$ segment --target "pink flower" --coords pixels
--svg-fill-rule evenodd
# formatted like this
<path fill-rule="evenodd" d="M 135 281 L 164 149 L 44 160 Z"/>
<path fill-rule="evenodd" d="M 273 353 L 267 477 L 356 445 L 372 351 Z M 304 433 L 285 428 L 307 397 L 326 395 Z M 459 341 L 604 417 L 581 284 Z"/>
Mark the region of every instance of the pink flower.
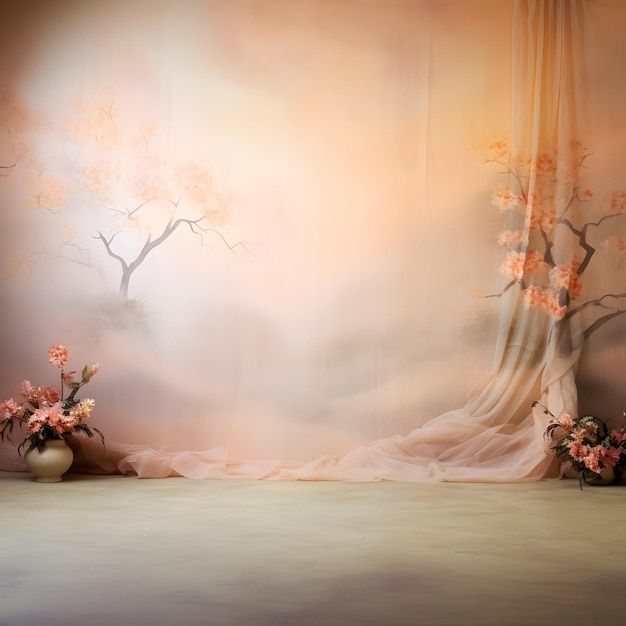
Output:
<path fill-rule="evenodd" d="M 77 422 L 74 416 L 66 416 L 60 404 L 61 403 L 57 403 L 51 406 L 45 406 L 36 410 L 30 418 L 27 424 L 27 432 L 31 434 L 39 432 L 45 426 L 49 427 L 59 435 L 70 431 L 75 426 Z"/>
<path fill-rule="evenodd" d="M 521 204 L 521 199 L 509 188 L 503 184 L 499 184 L 494 190 L 492 194 L 492 204 L 498 208 L 502 212 L 519 207 Z"/>
<path fill-rule="evenodd" d="M 610 210 L 613 212 L 623 212 L 626 208 L 626 193 L 622 191 L 614 191 L 611 196 Z"/>
<path fill-rule="evenodd" d="M 545 232 L 548 233 L 552 231 L 556 223 L 556 213 L 553 209 L 548 210 L 532 209 L 530 220 L 530 227 L 533 229 L 541 229 Z"/>
<path fill-rule="evenodd" d="M 38 387 L 37 392 L 42 402 L 44 402 L 49 405 L 54 404 L 60 400 L 60 395 L 59 391 L 55 388 L 51 386 Z"/>
<path fill-rule="evenodd" d="M 95 406 L 95 401 L 92 399 L 85 399 L 81 401 L 70 410 L 70 415 L 75 419 L 77 423 L 81 421 L 85 420 L 89 418 Z"/>
<path fill-rule="evenodd" d="M 101 364 L 97 363 L 90 366 L 86 365 L 83 369 L 82 374 L 82 383 L 85 384 L 89 382 L 100 370 L 100 365 Z"/>
<path fill-rule="evenodd" d="M 38 409 L 29 419 L 27 425 L 27 433 L 32 434 L 38 433 L 41 429 L 46 423 L 47 419 L 47 415 Z"/>
<path fill-rule="evenodd" d="M 567 289 L 572 299 L 576 299 L 580 297 L 582 287 L 582 283 L 578 274 L 578 270 L 580 266 L 580 262 L 575 258 L 570 265 L 558 265 L 552 268 L 549 273 L 550 284 L 556 289 Z"/>
<path fill-rule="evenodd" d="M 497 240 L 498 245 L 510 248 L 514 248 L 519 247 L 523 244 L 524 240 L 524 235 L 522 231 L 517 231 L 505 230 L 499 233 Z"/>
<path fill-rule="evenodd" d="M 580 462 L 584 460 L 587 455 L 589 451 L 589 446 L 585 445 L 578 441 L 573 441 L 568 444 L 569 453 L 571 457 L 575 460 Z"/>
<path fill-rule="evenodd" d="M 614 467 L 619 461 L 623 451 L 619 448 L 615 447 L 604 448 L 605 451 L 603 459 L 603 463 L 605 467 Z"/>
<path fill-rule="evenodd" d="M 530 251 L 526 256 L 524 267 L 524 271 L 526 274 L 535 272 L 540 271 L 546 268 L 546 264 L 543 256 L 540 252 L 536 251 Z"/>
<path fill-rule="evenodd" d="M 556 320 L 562 320 L 567 313 L 567 306 L 560 305 L 557 298 L 553 297 L 548 306 L 548 313 Z"/>
<path fill-rule="evenodd" d="M 61 400 L 59 391 L 55 387 L 49 386 L 39 387 L 35 388 L 28 380 L 24 380 L 21 385 L 21 393 L 33 406 L 38 407 L 43 404 L 52 405 Z"/>
<path fill-rule="evenodd" d="M 74 374 L 77 372 L 73 371 L 67 372 L 63 371 L 61 375 L 63 381 L 66 385 L 70 386 L 76 383 L 75 379 L 74 378 Z"/>
<path fill-rule="evenodd" d="M 56 344 L 48 349 L 49 363 L 52 365 L 61 369 L 63 369 L 69 359 L 69 352 L 68 348 L 60 344 Z"/>
<path fill-rule="evenodd" d="M 522 279 L 525 275 L 540 271 L 547 267 L 543 259 L 543 255 L 537 251 L 532 251 L 527 254 L 512 251 L 508 253 L 507 257 L 500 267 L 500 272 L 515 279 Z"/>
<path fill-rule="evenodd" d="M 509 145 L 507 140 L 503 138 L 499 138 L 488 145 L 488 149 L 493 152 L 495 157 L 501 160 L 508 160 L 511 154 Z"/>
<path fill-rule="evenodd" d="M 604 459 L 605 455 L 605 448 L 600 445 L 591 447 L 591 446 L 588 447 L 586 456 L 582 460 L 586 468 L 594 472 L 599 473 L 601 470 L 600 462 Z"/>
<path fill-rule="evenodd" d="M 507 275 L 514 279 L 519 280 L 523 278 L 524 274 L 524 267 L 526 256 L 524 253 L 510 252 L 505 260 L 500 267 L 500 273 Z"/>
<path fill-rule="evenodd" d="M 557 164 L 553 157 L 545 153 L 543 153 L 538 155 L 537 159 L 533 163 L 539 171 L 547 173 L 556 171 Z"/>
<path fill-rule="evenodd" d="M 532 285 L 524 290 L 524 298 L 527 305 L 538 309 L 547 310 L 548 304 L 553 295 L 547 290 Z"/>
<path fill-rule="evenodd" d="M 10 420 L 15 418 L 21 415 L 23 411 L 23 406 L 15 402 L 11 397 L 11 399 L 4 401 L 0 404 L 0 422 Z"/>
<path fill-rule="evenodd" d="M 619 445 L 626 441 L 626 432 L 624 428 L 619 429 L 615 429 L 611 430 L 610 435 L 610 439 Z"/>
<path fill-rule="evenodd" d="M 570 414 L 562 411 L 558 418 L 560 425 L 564 428 L 571 431 L 574 425 L 574 421 Z"/>
<path fill-rule="evenodd" d="M 558 296 L 549 290 L 541 288 L 532 285 L 524 290 L 524 299 L 527 306 L 543 311 L 558 320 L 563 319 L 567 312 L 567 306 L 560 305 Z"/>

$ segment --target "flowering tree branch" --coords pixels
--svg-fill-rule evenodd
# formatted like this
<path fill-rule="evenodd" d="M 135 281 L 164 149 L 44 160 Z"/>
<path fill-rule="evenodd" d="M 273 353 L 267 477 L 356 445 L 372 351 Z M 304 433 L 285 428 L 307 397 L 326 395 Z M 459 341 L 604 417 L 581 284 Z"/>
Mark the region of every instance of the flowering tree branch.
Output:
<path fill-rule="evenodd" d="M 591 336 L 597 329 L 626 311 L 609 300 L 626 298 L 626 293 L 608 293 L 576 305 L 571 304 L 580 298 L 583 288 L 581 277 L 589 266 L 596 253 L 596 246 L 590 239 L 591 231 L 607 221 L 626 214 L 626 192 L 614 191 L 610 196 L 610 212 L 597 219 L 591 220 L 579 225 L 571 215 L 570 209 L 577 203 L 591 202 L 594 197 L 593 191 L 569 182 L 576 179 L 576 171 L 592 153 L 584 152 L 568 170 L 564 160 L 559 160 L 555 150 L 541 151 L 529 158 L 525 155 L 512 155 L 506 141 L 496 141 L 490 147 L 496 157 L 487 161 L 501 166 L 518 190 L 514 190 L 506 184 L 499 184 L 493 192 L 492 203 L 510 216 L 510 223 L 519 225 L 520 230 L 505 230 L 498 234 L 498 244 L 507 248 L 507 256 L 499 271 L 510 279 L 501 292 L 483 297 L 499 298 L 516 284 L 520 285 L 526 305 L 543 311 L 560 323 L 554 328 L 565 329 L 564 323 L 583 311 L 592 308 L 608 311 L 589 325 L 583 332 L 584 340 Z M 559 259 L 560 250 L 555 250 L 555 232 L 562 227 L 576 237 L 578 245 L 585 255 L 580 261 L 576 258 Z M 617 251 L 626 251 L 626 243 L 620 237 L 616 237 Z M 563 184 L 569 187 L 567 195 L 561 198 L 556 194 Z M 525 183 L 534 180 L 532 191 L 527 191 Z M 561 181 L 561 169 L 565 174 Z M 579 142 L 576 149 L 582 149 Z"/>

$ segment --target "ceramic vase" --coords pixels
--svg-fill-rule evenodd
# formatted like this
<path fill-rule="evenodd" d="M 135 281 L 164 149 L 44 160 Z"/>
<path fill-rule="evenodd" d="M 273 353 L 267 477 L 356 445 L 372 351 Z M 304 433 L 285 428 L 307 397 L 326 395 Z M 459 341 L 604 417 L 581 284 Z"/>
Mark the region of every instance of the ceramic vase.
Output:
<path fill-rule="evenodd" d="M 63 439 L 48 439 L 40 450 L 35 447 L 27 452 L 24 457 L 27 466 L 34 476 L 34 480 L 37 482 L 49 483 L 62 481 L 62 476 L 70 467 L 73 461 L 73 453 L 66 443 Z"/>
<path fill-rule="evenodd" d="M 600 475 L 592 472 L 585 472 L 583 475 L 583 479 L 585 483 L 592 485 L 609 485 L 613 484 L 616 480 L 616 474 L 613 468 L 605 468 L 601 470 Z"/>

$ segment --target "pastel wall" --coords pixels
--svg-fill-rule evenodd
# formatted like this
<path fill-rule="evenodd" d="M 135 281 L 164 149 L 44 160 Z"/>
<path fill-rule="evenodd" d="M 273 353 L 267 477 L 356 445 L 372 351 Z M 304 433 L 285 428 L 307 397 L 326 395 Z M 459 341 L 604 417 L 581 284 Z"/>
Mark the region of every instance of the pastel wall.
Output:
<path fill-rule="evenodd" d="M 113 440 L 197 449 L 222 445 L 238 456 L 304 459 L 344 452 L 365 441 L 410 430 L 439 413 L 461 405 L 470 389 L 489 371 L 497 331 L 498 301 L 477 296 L 500 291 L 502 251 L 495 243 L 503 218 L 489 201 L 499 170 L 484 163 L 486 146 L 510 128 L 511 3 L 498 1 L 237 1 L 229 2 L 33 2 L 20 4 L 2 25 L 0 64 L 5 81 L 1 107 L 0 264 L 3 289 L 1 387 L 8 396 L 22 378 L 52 382 L 53 373 L 45 364 L 45 348 L 58 341 L 71 347 L 77 361 L 101 361 L 103 370 L 91 388 L 98 405 L 93 421 Z M 590 12 L 590 41 L 599 45 L 588 61 L 594 89 L 589 95 L 590 176 L 606 194 L 621 183 L 624 159 L 623 72 L 613 60 L 626 52 L 622 32 L 595 3 Z M 618 414 L 626 403 L 624 392 L 626 330 L 623 316 L 604 326 L 586 345 L 579 380 L 583 410 Z M 607 251 L 589 286 L 625 290 L 623 268 Z M 166 234 L 125 281 L 122 259 L 129 265 L 147 244 Z M 609 3 L 618 24 L 625 11 Z M 605 239 L 616 232 L 614 225 L 597 235 Z"/>

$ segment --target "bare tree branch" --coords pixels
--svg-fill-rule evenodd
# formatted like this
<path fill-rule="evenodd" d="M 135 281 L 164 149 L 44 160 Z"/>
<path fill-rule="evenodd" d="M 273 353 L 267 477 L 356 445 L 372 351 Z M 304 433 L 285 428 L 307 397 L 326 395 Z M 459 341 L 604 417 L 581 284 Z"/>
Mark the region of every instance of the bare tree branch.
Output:
<path fill-rule="evenodd" d="M 607 308 L 614 309 L 614 307 L 608 307 L 602 302 L 606 299 L 611 298 L 619 299 L 620 298 L 626 298 L 626 293 L 616 294 L 609 293 L 595 299 L 593 299 L 579 305 L 573 309 L 572 309 L 566 314 L 565 319 L 571 318 L 578 313 L 592 306 L 599 306 L 603 308 Z"/>
<path fill-rule="evenodd" d="M 100 232 L 96 235 L 93 236 L 94 239 L 98 239 L 102 241 L 108 254 L 113 258 L 119 261 L 124 271 L 128 270 L 128 265 L 125 259 L 119 255 L 114 252 L 111 247 L 111 244 L 116 235 L 119 234 L 119 231 L 115 233 L 107 240 L 105 236 Z"/>
<path fill-rule="evenodd" d="M 588 224 L 586 224 L 580 229 L 576 228 L 569 219 L 562 217 L 557 220 L 557 222 L 566 225 L 571 231 L 573 233 L 578 236 L 579 245 L 585 250 L 585 256 L 579 267 L 578 272 L 579 275 L 585 271 L 596 251 L 596 249 L 589 244 L 587 240 L 587 232 Z"/>
<path fill-rule="evenodd" d="M 90 267 L 92 266 L 91 251 L 90 249 L 82 247 L 72 241 L 67 241 L 62 244 L 61 251 L 62 252 L 64 248 L 69 247 L 76 249 L 80 254 L 85 256 L 86 260 L 81 260 L 81 259 L 61 254 L 60 257 L 78 264 Z"/>
<path fill-rule="evenodd" d="M 579 244 L 585 251 L 585 256 L 578 270 L 579 275 L 585 271 L 596 251 L 594 247 L 590 245 L 587 238 L 589 227 L 601 225 L 605 220 L 622 215 L 624 214 L 620 212 L 603 216 L 602 218 L 594 222 L 593 221 L 585 223 L 581 228 L 577 228 L 568 218 L 562 217 L 557 220 L 557 223 L 563 224 L 569 228 L 571 232 L 577 236 Z"/>
<path fill-rule="evenodd" d="M 539 230 L 545 245 L 544 262 L 548 264 L 553 267 L 556 265 L 552 253 L 552 249 L 554 242 L 550 240 L 547 234 L 543 228 L 540 228 Z"/>
<path fill-rule="evenodd" d="M 493 298 L 499 298 L 503 296 L 506 292 L 516 284 L 520 284 L 520 287 L 524 288 L 522 281 L 516 279 L 512 279 L 502 290 L 502 291 L 498 293 L 481 296 L 480 297 L 484 299 Z"/>
<path fill-rule="evenodd" d="M 489 159 L 484 162 L 487 163 L 496 163 L 500 165 L 506 169 L 503 173 L 508 174 L 514 177 L 518 184 L 522 198 L 525 203 L 527 202 L 527 196 L 521 179 L 518 173 L 513 170 L 510 165 L 498 159 Z"/>
<path fill-rule="evenodd" d="M 1 126 L 6 130 L 11 148 L 11 152 L 13 156 L 13 163 L 0 165 L 0 176 L 7 177 L 11 172 L 17 165 L 22 155 L 23 154 L 16 154 L 15 145 L 11 129 L 5 126 Z"/>
<path fill-rule="evenodd" d="M 626 313 L 626 309 L 618 309 L 610 313 L 605 315 L 599 318 L 588 327 L 584 332 L 584 339 L 585 341 L 597 330 L 606 323 L 612 319 L 622 314 Z"/>
<path fill-rule="evenodd" d="M 9 170 L 14 168 L 17 164 L 18 160 L 16 158 L 13 163 L 8 165 L 0 165 L 0 170 Z"/>

